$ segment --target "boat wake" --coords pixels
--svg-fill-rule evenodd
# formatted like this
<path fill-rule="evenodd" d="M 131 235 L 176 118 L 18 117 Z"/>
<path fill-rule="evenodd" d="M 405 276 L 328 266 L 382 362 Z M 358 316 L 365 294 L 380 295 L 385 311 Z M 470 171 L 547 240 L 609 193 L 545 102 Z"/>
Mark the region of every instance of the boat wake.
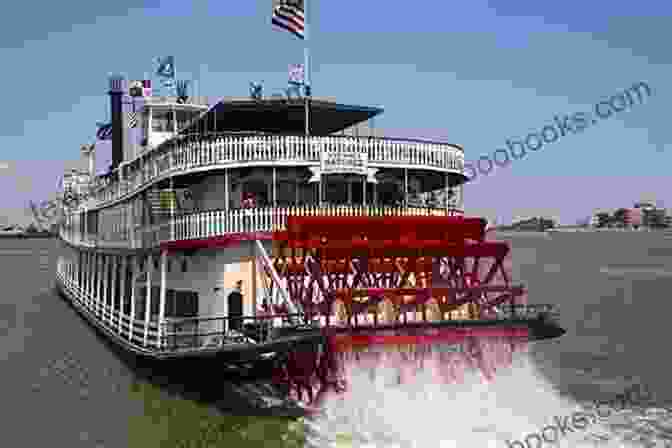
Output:
<path fill-rule="evenodd" d="M 344 392 L 327 394 L 316 407 L 316 411 L 305 420 L 309 447 L 526 447 L 558 446 L 565 447 L 594 447 L 655 446 L 662 446 L 672 433 L 672 412 L 647 404 L 630 403 L 608 412 L 602 408 L 597 413 L 593 403 L 579 403 L 561 394 L 537 369 L 528 352 L 528 342 L 512 337 L 469 337 L 458 344 L 441 342 L 400 346 L 371 346 L 342 353 L 339 359 L 347 387 Z M 589 425 L 572 424 L 572 418 L 585 414 Z"/>

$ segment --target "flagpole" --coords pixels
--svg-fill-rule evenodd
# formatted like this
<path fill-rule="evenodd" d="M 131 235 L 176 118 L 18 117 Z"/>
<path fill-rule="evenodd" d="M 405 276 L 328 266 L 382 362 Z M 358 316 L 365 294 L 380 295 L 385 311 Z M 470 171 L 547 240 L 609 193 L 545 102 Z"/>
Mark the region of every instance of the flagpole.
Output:
<path fill-rule="evenodd" d="M 311 74 L 309 44 L 309 5 L 310 0 L 304 0 L 304 50 L 304 88 L 305 128 L 306 144 L 310 146 L 310 98 L 312 95 Z M 322 205 L 322 176 L 320 171 L 318 189 L 318 204 Z"/>
<path fill-rule="evenodd" d="M 304 81 L 305 111 L 305 135 L 310 137 L 310 131 L 309 100 L 311 87 L 310 66 L 309 41 L 309 27 L 308 4 L 311 0 L 304 0 L 304 64 L 305 68 Z"/>

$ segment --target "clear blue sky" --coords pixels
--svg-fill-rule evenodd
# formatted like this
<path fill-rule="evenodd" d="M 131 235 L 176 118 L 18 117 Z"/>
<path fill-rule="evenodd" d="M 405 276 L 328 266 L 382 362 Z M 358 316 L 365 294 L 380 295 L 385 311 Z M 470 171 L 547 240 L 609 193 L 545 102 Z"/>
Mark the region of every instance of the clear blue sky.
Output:
<path fill-rule="evenodd" d="M 582 133 L 565 137 L 466 187 L 466 212 L 508 221 L 514 217 L 542 213 L 560 217 L 566 223 L 590 214 L 595 207 L 616 208 L 646 197 L 672 208 L 671 175 L 672 150 L 669 114 L 672 53 L 669 49 L 672 3 L 658 1 L 618 2 L 554 2 L 473 0 L 468 2 L 351 0 L 327 1 L 309 0 L 314 94 L 335 97 L 341 102 L 384 106 L 386 113 L 375 124 L 393 135 L 438 138 L 463 145 L 469 160 L 490 154 L 509 138 L 521 137 L 552 123 L 554 115 L 590 110 L 593 104 L 643 80 L 654 90 L 647 102 L 589 128 Z M 0 18 L 0 80 L 4 88 L 0 140 L 0 211 L 11 221 L 26 222 L 22 212 L 28 199 L 43 199 L 53 194 L 63 169 L 79 157 L 79 146 L 94 138 L 95 122 L 107 118 L 106 76 L 111 72 L 122 72 L 135 79 L 151 71 L 154 56 L 175 55 L 178 78 L 199 79 L 201 95 L 246 95 L 249 80 L 264 80 L 266 90 L 285 85 L 288 63 L 302 63 L 303 44 L 290 34 L 270 27 L 271 0 L 217 1 L 88 2 L 22 0 L 5 9 Z"/>

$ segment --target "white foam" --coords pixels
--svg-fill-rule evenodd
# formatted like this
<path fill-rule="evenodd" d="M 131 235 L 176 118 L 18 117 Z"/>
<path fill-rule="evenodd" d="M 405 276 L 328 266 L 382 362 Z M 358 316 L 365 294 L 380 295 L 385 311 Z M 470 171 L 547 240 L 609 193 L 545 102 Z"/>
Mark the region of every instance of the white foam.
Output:
<path fill-rule="evenodd" d="M 560 395 L 555 389 L 538 371 L 526 352 L 516 352 L 509 367 L 498 366 L 491 382 L 477 369 L 463 369 L 463 382 L 456 384 L 442 384 L 431 371 L 438 367 L 433 362 L 426 362 L 424 367 L 413 379 L 401 384 L 396 381 L 398 375 L 404 375 L 403 368 L 394 368 L 392 363 L 381 361 L 374 370 L 358 368 L 349 361 L 345 367 L 348 389 L 344 394 L 328 396 L 323 403 L 321 414 L 312 418 L 309 424 L 316 446 L 365 446 L 436 447 L 477 446 L 507 448 L 507 440 L 523 440 L 527 434 L 540 433 L 547 425 L 554 425 L 556 417 L 561 420 L 572 417 L 572 413 L 590 409 L 591 403 L 580 404 Z M 555 445 L 546 443 L 541 446 L 577 447 L 592 446 L 599 438 L 603 447 L 616 447 L 631 446 L 621 440 L 633 437 L 627 431 L 615 432 L 611 426 L 622 414 L 610 416 L 608 421 L 597 420 L 584 429 L 577 429 L 561 437 Z M 391 353 L 389 360 L 397 357 Z"/>

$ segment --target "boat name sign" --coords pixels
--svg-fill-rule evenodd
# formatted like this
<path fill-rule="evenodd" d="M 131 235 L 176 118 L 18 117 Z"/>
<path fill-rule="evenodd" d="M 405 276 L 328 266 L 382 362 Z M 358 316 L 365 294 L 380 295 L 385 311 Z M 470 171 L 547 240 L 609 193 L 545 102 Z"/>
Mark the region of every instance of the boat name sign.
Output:
<path fill-rule="evenodd" d="M 322 174 L 339 173 L 351 173 L 363 175 L 367 175 L 367 166 L 368 158 L 366 152 L 342 148 L 330 150 L 323 150 L 321 154 L 321 170 Z"/>

